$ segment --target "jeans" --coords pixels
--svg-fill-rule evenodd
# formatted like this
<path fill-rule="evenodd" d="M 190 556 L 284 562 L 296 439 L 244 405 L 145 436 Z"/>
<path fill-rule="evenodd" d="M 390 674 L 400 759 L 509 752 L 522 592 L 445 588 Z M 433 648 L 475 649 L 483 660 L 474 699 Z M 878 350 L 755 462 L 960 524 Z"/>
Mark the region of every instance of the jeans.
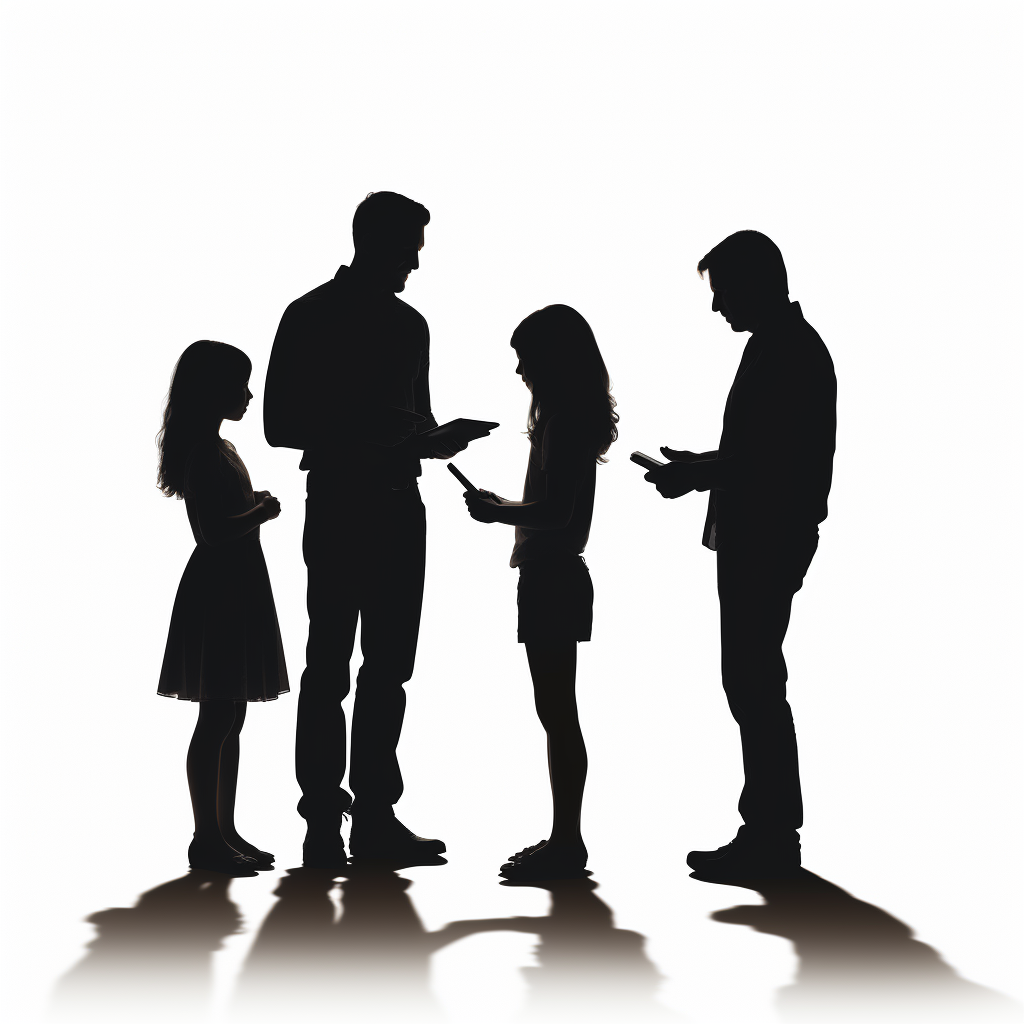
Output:
<path fill-rule="evenodd" d="M 817 531 L 782 540 L 733 543 L 718 552 L 718 585 L 721 614 L 722 678 L 730 709 L 740 729 L 745 780 L 739 803 L 740 815 L 750 831 L 773 832 L 797 829 L 802 825 L 803 813 L 795 729 L 786 689 L 788 675 L 782 647 L 790 619 L 792 601 L 817 550 Z"/>
<path fill-rule="evenodd" d="M 306 820 L 338 817 L 348 800 L 341 787 L 347 766 L 346 719 L 341 702 L 350 691 L 350 668 L 357 623 L 361 621 L 360 643 L 363 660 L 357 676 L 352 726 L 350 786 L 362 809 L 390 807 L 403 795 L 403 781 L 396 754 L 406 707 L 405 683 L 412 677 L 418 637 L 425 567 L 425 513 L 416 485 L 396 490 L 378 484 L 336 483 L 337 477 L 312 470 L 308 478 L 303 553 L 308 573 L 307 603 L 309 624 L 305 669 L 301 677 L 296 740 L 296 775 L 304 797 L 300 809 Z"/>

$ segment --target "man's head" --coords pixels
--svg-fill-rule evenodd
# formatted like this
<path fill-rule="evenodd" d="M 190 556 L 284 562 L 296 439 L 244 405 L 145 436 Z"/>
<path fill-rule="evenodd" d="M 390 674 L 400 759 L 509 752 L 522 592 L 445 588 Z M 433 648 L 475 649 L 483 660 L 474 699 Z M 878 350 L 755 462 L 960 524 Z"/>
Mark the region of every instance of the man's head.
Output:
<path fill-rule="evenodd" d="M 703 257 L 697 268 L 701 277 L 707 269 L 714 298 L 711 310 L 722 313 L 735 332 L 754 331 L 762 320 L 788 305 L 788 277 L 781 252 L 772 240 L 758 231 L 744 230 L 728 236 Z"/>
<path fill-rule="evenodd" d="M 424 243 L 424 228 L 430 219 L 429 211 L 422 205 L 394 192 L 373 192 L 357 207 L 353 220 L 353 236 L 355 247 L 355 257 L 352 265 L 375 279 L 383 286 L 394 292 L 403 292 L 408 274 L 419 267 L 418 254 Z"/>

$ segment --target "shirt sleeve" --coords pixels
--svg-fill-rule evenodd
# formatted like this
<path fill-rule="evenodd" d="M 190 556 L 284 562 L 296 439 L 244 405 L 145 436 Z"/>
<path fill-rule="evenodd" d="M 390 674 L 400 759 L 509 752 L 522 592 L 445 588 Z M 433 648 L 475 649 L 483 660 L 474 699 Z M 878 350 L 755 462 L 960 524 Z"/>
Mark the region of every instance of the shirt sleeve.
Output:
<path fill-rule="evenodd" d="M 425 321 L 423 325 L 424 335 L 424 344 L 418 373 L 414 383 L 414 411 L 425 417 L 425 421 L 417 425 L 417 432 L 421 433 L 438 425 L 436 420 L 432 413 L 431 406 L 429 382 L 429 330 Z"/>
<path fill-rule="evenodd" d="M 545 428 L 541 445 L 541 471 L 546 473 L 557 472 L 577 476 L 583 473 L 596 458 L 593 442 L 586 439 L 584 433 L 572 419 L 561 415 L 556 415 L 550 420 Z"/>

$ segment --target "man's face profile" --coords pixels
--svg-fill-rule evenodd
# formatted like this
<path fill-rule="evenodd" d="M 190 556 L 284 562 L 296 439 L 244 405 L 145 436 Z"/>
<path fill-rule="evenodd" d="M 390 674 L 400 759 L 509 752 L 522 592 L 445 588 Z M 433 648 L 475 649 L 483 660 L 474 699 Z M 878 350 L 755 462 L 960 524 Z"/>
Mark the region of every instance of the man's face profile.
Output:
<path fill-rule="evenodd" d="M 738 301 L 733 291 L 726 289 L 720 281 L 717 290 L 709 270 L 709 284 L 713 294 L 712 311 L 720 313 L 730 325 L 733 331 L 739 333 L 752 330 L 752 326 L 746 324 L 748 317 L 744 315 L 742 303 Z"/>

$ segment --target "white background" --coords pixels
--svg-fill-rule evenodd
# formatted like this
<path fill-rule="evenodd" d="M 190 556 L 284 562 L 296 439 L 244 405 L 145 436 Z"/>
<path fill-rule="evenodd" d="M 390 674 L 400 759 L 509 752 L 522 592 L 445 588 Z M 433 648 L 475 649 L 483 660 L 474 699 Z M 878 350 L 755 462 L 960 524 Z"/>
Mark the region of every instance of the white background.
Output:
<path fill-rule="evenodd" d="M 243 423 L 226 426 L 258 486 L 279 495 L 285 512 L 262 530 L 295 690 L 303 663 L 304 627 L 299 453 L 265 446 L 259 406 L 272 339 L 283 307 L 349 261 L 351 211 L 368 190 L 399 190 L 431 209 L 425 250 L 404 296 L 430 321 L 435 415 L 498 419 L 503 427 L 458 458 L 473 482 L 514 497 L 525 469 L 527 403 L 507 339 L 524 315 L 552 301 L 575 305 L 593 325 L 615 385 L 622 433 L 600 478 L 588 559 L 597 589 L 595 641 L 580 650 L 580 702 L 593 762 L 584 821 L 596 880 L 620 927 L 639 931 L 664 978 L 660 1001 L 690 1021 L 763 1020 L 797 962 L 785 940 L 708 920 L 709 912 L 757 896 L 689 880 L 684 851 L 725 842 L 735 830 L 740 751 L 718 682 L 714 557 L 699 546 L 703 500 L 662 501 L 627 458 L 633 449 L 716 447 L 722 406 L 745 340 L 714 315 L 696 261 L 727 233 L 751 226 L 771 235 L 787 258 L 792 294 L 832 351 L 839 381 L 839 434 L 830 514 L 786 643 L 805 779 L 807 867 L 905 922 L 967 979 L 1014 993 L 1017 873 L 1019 487 L 1016 454 L 1020 248 L 1018 111 L 1012 102 L 1020 7 L 1007 3 L 186 3 L 9 3 L 6 7 L 5 515 L 6 902 L 16 1019 L 31 1019 L 94 932 L 82 919 L 184 873 L 191 820 L 182 762 L 196 710 L 153 695 L 172 601 L 192 543 L 183 507 L 155 490 L 155 436 L 174 360 L 197 337 L 232 342 L 252 356 L 255 403 Z M 450 866 L 412 871 L 410 896 L 429 930 L 459 918 L 545 914 L 544 892 L 496 887 L 494 870 L 508 852 L 546 835 L 548 808 L 542 740 L 516 635 L 510 529 L 472 523 L 443 464 L 427 464 L 422 484 L 429 524 L 427 600 L 401 755 L 408 783 L 401 813 L 413 828 L 449 842 Z M 294 868 L 302 839 L 290 758 L 296 694 L 252 709 L 243 737 L 240 830 Z M 464 940 L 434 957 L 433 991 L 452 1020 L 512 1020 L 523 1000 L 531 937 L 497 933 Z M 247 925 L 215 955 L 216 999 L 225 1001 L 276 880 L 267 876 L 231 884 Z M 339 418 L 350 382 L 337 380 Z"/>

